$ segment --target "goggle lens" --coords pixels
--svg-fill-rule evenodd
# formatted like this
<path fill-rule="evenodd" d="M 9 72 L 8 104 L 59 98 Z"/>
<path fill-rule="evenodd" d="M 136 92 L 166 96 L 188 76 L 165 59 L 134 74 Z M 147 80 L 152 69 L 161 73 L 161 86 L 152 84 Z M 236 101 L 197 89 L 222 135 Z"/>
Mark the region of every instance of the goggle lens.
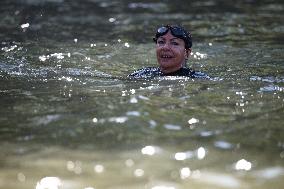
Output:
<path fill-rule="evenodd" d="M 181 37 L 185 38 L 186 37 L 186 33 L 180 28 L 176 27 L 172 27 L 171 29 L 171 33 L 172 32 L 174 36 L 179 37 Z"/>
<path fill-rule="evenodd" d="M 191 48 L 192 44 L 191 39 L 191 34 L 187 32 L 182 28 L 177 26 L 172 26 L 166 25 L 168 26 L 163 26 L 159 28 L 158 28 L 157 32 L 155 36 L 156 37 L 152 39 L 155 41 L 156 43 L 156 41 L 159 37 L 164 35 L 170 30 L 172 34 L 176 37 L 183 39 L 185 41 L 186 45 L 187 48 Z"/>
<path fill-rule="evenodd" d="M 168 32 L 169 28 L 170 29 L 172 34 L 177 37 L 181 37 L 185 38 L 186 36 L 186 34 L 181 28 L 177 27 L 168 27 L 162 26 L 164 27 L 160 27 L 157 31 L 157 33 L 159 36 L 163 35 Z"/>
<path fill-rule="evenodd" d="M 166 33 L 167 32 L 169 28 L 162 26 L 164 27 L 160 27 L 157 31 L 157 33 L 162 34 Z"/>

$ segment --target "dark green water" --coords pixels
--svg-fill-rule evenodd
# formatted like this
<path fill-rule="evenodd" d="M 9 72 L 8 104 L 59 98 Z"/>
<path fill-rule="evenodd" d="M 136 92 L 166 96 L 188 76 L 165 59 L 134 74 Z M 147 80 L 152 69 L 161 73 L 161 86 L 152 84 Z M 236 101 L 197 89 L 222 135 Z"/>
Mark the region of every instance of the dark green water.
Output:
<path fill-rule="evenodd" d="M 82 1 L 68 0 L 1 0 L 0 7 L 0 188 L 7 189 L 58 189 L 189 189 L 215 189 L 231 188 L 244 189 L 253 188 L 264 189 L 268 188 L 279 189 L 284 187 L 284 44 L 284 3 L 279 0 L 269 0 L 259 1 L 253 0 L 231 1 L 219 0 L 197 1 L 125 1 L 87 0 Z M 150 80 L 129 80 L 125 76 L 139 68 L 156 65 L 154 45 L 152 39 L 155 29 L 159 26 L 168 23 L 179 23 L 191 30 L 194 39 L 193 50 L 189 65 L 210 75 L 213 80 L 197 80 L 167 77 Z"/>

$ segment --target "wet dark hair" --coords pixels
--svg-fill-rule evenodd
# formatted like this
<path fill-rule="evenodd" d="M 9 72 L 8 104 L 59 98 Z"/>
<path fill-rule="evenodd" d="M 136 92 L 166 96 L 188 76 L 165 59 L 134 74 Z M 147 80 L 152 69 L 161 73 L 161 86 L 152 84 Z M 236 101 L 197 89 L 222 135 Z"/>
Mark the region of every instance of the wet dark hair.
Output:
<path fill-rule="evenodd" d="M 166 26 L 159 27 L 156 32 L 155 37 L 154 36 L 153 40 L 156 44 L 159 37 L 164 35 L 170 30 L 172 35 L 183 40 L 185 43 L 185 48 L 188 49 L 192 47 L 192 38 L 191 33 L 185 30 L 182 26 L 174 25 L 164 25 Z"/>

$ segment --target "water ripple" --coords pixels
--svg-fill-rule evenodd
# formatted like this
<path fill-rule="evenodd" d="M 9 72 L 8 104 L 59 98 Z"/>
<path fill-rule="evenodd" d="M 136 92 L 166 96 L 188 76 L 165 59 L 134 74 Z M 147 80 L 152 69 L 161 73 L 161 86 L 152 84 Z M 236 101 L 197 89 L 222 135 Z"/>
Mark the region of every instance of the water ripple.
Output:
<path fill-rule="evenodd" d="M 268 76 L 264 77 L 256 76 L 251 76 L 250 79 L 250 81 L 261 81 L 271 83 L 284 83 L 284 77 L 278 77 Z"/>
<path fill-rule="evenodd" d="M 163 12 L 168 9 L 167 5 L 163 3 L 129 3 L 128 6 L 128 8 L 133 9 L 148 9 L 159 12 L 163 11 Z"/>
<path fill-rule="evenodd" d="M 272 85 L 265 86 L 260 88 L 259 91 L 262 92 L 272 92 L 276 91 L 283 92 L 284 91 L 284 87 L 281 87 L 276 85 L 270 84 Z"/>

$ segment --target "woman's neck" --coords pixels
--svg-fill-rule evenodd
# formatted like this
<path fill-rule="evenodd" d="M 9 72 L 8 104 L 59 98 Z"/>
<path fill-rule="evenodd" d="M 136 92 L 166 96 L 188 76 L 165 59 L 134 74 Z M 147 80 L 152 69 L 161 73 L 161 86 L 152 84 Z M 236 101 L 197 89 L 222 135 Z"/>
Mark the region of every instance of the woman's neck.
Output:
<path fill-rule="evenodd" d="M 168 68 L 166 68 L 160 67 L 161 72 L 165 74 L 167 74 L 175 72 L 181 69 L 182 67 L 182 65 L 178 67 Z"/>

